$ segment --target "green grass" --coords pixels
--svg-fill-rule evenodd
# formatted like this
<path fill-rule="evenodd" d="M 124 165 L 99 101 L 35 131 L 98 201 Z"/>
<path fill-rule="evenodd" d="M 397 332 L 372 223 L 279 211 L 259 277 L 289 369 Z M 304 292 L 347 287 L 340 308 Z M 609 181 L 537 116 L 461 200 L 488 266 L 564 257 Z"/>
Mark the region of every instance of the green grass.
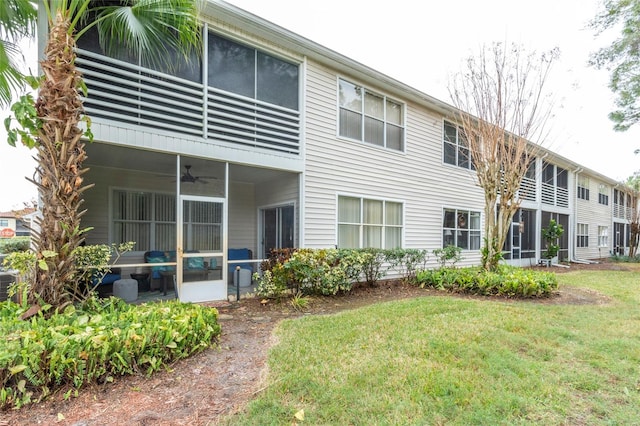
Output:
<path fill-rule="evenodd" d="M 295 422 L 294 414 L 304 409 L 304 424 L 310 425 L 541 424 L 587 424 L 592 425 L 638 424 L 640 416 L 640 277 L 637 272 L 590 271 L 559 274 L 560 286 L 576 286 L 593 289 L 609 296 L 612 302 L 605 305 L 548 305 L 531 302 L 507 302 L 492 300 L 469 300 L 446 296 L 430 297 L 380 304 L 331 316 L 316 316 L 282 322 L 277 331 L 279 342 L 270 352 L 268 385 L 248 406 L 244 412 L 227 420 L 227 424 L 258 425 L 289 425 Z"/>

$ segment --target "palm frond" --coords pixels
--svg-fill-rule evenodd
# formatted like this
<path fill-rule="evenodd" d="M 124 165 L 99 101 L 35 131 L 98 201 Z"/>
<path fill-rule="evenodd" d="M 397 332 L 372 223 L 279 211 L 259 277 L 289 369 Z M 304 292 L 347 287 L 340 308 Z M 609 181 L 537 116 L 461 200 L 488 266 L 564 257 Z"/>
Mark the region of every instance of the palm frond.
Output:
<path fill-rule="evenodd" d="M 78 33 L 78 37 L 91 26 L 97 26 L 100 44 L 108 55 L 113 56 L 122 50 L 123 46 L 140 57 L 143 64 L 148 64 L 154 67 L 172 68 L 176 67 L 175 60 L 166 52 L 175 52 L 186 61 L 190 61 L 194 53 L 200 54 L 201 30 L 198 19 L 199 1 L 195 0 L 126 0 L 117 5 L 113 4 L 92 8 L 89 13 L 96 18 Z"/>

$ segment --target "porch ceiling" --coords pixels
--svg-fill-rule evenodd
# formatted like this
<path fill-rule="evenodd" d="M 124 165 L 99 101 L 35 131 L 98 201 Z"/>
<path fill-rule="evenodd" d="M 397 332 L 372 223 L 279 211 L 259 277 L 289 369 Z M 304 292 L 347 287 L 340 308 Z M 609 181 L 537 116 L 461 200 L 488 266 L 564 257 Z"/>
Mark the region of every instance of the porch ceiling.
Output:
<path fill-rule="evenodd" d="M 175 155 L 147 150 L 143 150 L 96 142 L 86 144 L 86 150 L 89 157 L 85 163 L 87 167 L 95 166 L 118 169 L 131 170 L 159 175 L 175 175 Z M 230 181 L 256 184 L 271 181 L 292 174 L 290 172 L 245 165 L 230 164 Z M 193 175 L 201 175 L 212 176 L 220 180 L 224 180 L 224 163 L 217 160 L 182 156 L 182 165 L 188 164 L 192 166 Z"/>

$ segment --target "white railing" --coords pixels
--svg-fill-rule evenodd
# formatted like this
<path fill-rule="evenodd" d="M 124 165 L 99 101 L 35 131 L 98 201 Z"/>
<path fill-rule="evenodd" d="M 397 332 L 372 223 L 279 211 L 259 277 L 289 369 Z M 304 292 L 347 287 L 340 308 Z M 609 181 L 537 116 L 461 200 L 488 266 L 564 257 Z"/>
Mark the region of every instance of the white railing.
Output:
<path fill-rule="evenodd" d="M 231 93 L 221 91 L 187 80 L 79 49 L 78 65 L 88 89 L 88 96 L 84 101 L 85 110 L 90 117 L 107 119 L 113 121 L 204 138 L 213 143 L 220 142 L 296 155 L 300 152 L 300 112 Z"/>
<path fill-rule="evenodd" d="M 300 119 L 297 111 L 287 109 L 263 102 L 210 88 L 208 88 L 208 113 L 207 122 L 208 138 L 252 147 L 269 149 L 286 153 L 298 154 L 300 137 L 299 126 Z"/>
<path fill-rule="evenodd" d="M 614 204 L 613 207 L 613 214 L 615 218 L 624 219 L 625 217 L 625 207 L 622 205 L 618 204 Z"/>
<path fill-rule="evenodd" d="M 518 193 L 519 197 L 524 200 L 532 201 L 536 201 L 536 183 L 535 179 L 524 177 L 522 180 Z"/>
<path fill-rule="evenodd" d="M 556 187 L 556 205 L 560 207 L 568 208 L 569 206 L 569 193 L 568 189 L 559 187 Z"/>
<path fill-rule="evenodd" d="M 550 184 L 542 183 L 542 203 L 545 204 L 551 205 L 555 205 L 555 186 Z"/>
<path fill-rule="evenodd" d="M 568 189 L 564 188 L 558 187 L 554 185 L 543 183 L 542 186 L 542 203 L 550 205 L 555 205 L 560 207 L 569 208 L 569 193 Z"/>

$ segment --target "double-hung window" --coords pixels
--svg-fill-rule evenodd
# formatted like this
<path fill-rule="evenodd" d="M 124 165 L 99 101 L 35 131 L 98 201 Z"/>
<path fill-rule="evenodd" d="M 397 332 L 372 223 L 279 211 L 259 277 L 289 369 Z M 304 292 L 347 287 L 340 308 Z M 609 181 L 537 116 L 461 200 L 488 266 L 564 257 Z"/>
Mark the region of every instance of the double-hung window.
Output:
<path fill-rule="evenodd" d="M 443 162 L 467 169 L 476 170 L 472 160 L 468 142 L 466 136 L 461 127 L 446 121 L 444 123 L 443 152 Z"/>
<path fill-rule="evenodd" d="M 598 226 L 598 246 L 601 247 L 608 247 L 608 227 L 606 226 Z"/>
<path fill-rule="evenodd" d="M 585 176 L 580 175 L 578 178 L 577 194 L 578 198 L 585 200 L 589 200 L 589 178 Z"/>
<path fill-rule="evenodd" d="M 578 248 L 584 248 L 589 247 L 589 233 L 588 224 L 580 223 L 578 223 L 577 226 L 577 244 L 576 244 Z"/>
<path fill-rule="evenodd" d="M 394 150 L 404 151 L 404 116 L 402 104 L 385 96 L 344 80 L 339 79 L 339 135 L 346 138 L 358 140 Z"/>
<path fill-rule="evenodd" d="M 474 211 L 455 209 L 444 209 L 443 220 L 443 248 L 450 245 L 459 247 L 466 250 L 480 250 L 481 225 L 481 215 L 479 211 Z"/>
<path fill-rule="evenodd" d="M 0 227 L 8 227 L 8 219 L 0 219 Z"/>
<path fill-rule="evenodd" d="M 609 201 L 609 188 L 605 185 L 600 183 L 599 187 L 598 202 L 603 205 L 608 205 Z"/>
<path fill-rule="evenodd" d="M 402 203 L 387 201 L 345 196 L 338 196 L 338 248 L 383 248 L 387 249 L 398 248 L 402 246 L 403 215 L 403 207 Z"/>

